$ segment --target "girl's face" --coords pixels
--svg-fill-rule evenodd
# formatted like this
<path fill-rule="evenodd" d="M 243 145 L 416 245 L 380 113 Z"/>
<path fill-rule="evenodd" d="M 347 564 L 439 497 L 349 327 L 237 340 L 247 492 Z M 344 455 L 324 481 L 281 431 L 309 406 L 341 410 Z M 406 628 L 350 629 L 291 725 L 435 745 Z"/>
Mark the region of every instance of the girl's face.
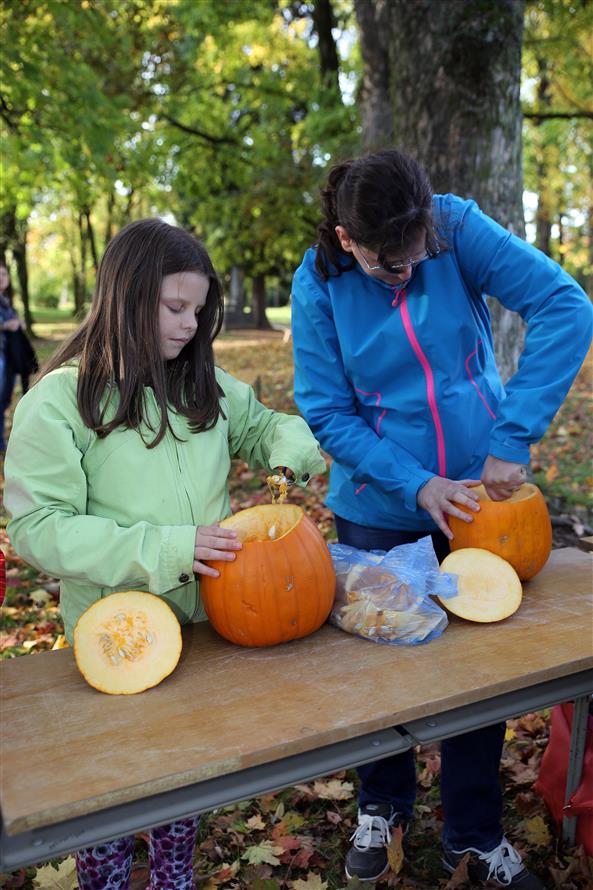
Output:
<path fill-rule="evenodd" d="M 159 305 L 159 349 L 162 359 L 169 360 L 176 358 L 182 349 L 195 335 L 198 325 L 199 312 L 205 306 L 210 284 L 209 280 L 203 273 L 189 271 L 171 274 L 164 277 L 162 281 Z"/>
<path fill-rule="evenodd" d="M 0 293 L 5 291 L 9 287 L 10 279 L 7 268 L 2 264 L 0 264 Z"/>

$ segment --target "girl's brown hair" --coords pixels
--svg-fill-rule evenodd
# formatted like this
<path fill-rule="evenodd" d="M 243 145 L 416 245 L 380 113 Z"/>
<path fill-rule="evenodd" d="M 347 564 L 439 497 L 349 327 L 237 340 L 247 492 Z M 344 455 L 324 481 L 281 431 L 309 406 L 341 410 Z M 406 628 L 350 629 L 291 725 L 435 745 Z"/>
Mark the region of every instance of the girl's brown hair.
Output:
<path fill-rule="evenodd" d="M 43 369 L 42 376 L 66 364 L 77 362 L 79 366 L 77 396 L 78 408 L 86 425 L 103 438 L 119 426 L 138 429 L 143 422 L 156 434 L 147 447 L 154 447 L 161 441 L 169 425 L 167 411 L 168 405 L 187 418 L 193 433 L 213 427 L 221 414 L 220 397 L 224 395 L 216 380 L 212 342 L 221 329 L 223 318 L 223 298 L 220 284 L 205 248 L 194 236 L 159 219 L 143 219 L 127 225 L 109 243 L 98 269 L 96 288 L 89 314 L 78 330 L 65 342 Z M 159 352 L 159 305 L 162 280 L 165 276 L 186 271 L 198 272 L 206 276 L 210 283 L 205 306 L 200 310 L 197 332 L 175 359 L 164 361 Z M 160 410 L 160 423 L 157 430 L 149 423 L 146 411 L 145 389 L 151 386 Z M 107 413 L 116 392 L 120 397 L 113 417 L 107 421 Z"/>
<path fill-rule="evenodd" d="M 388 253 L 406 250 L 422 232 L 426 234 L 428 251 L 436 250 L 439 242 L 434 230 L 432 215 L 432 189 L 428 176 L 415 159 L 396 150 L 386 150 L 338 164 L 331 169 L 326 184 L 321 193 L 323 219 L 318 228 L 318 243 L 315 262 L 317 270 L 324 280 L 353 268 L 356 264 L 355 258 L 342 250 L 334 228 L 341 224 L 355 242 L 377 251 L 379 260 L 383 261 Z"/>

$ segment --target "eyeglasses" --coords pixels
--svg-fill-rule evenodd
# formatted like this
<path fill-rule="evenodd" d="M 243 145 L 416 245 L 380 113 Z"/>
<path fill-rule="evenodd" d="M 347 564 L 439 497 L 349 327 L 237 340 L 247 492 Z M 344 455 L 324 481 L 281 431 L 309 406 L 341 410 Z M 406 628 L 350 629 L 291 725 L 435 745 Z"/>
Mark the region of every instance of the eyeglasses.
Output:
<path fill-rule="evenodd" d="M 380 262 L 376 265 L 371 265 L 367 259 L 361 247 L 357 244 L 358 249 L 369 272 L 384 271 L 390 274 L 398 274 L 409 268 L 413 269 L 421 263 L 427 260 L 435 258 L 440 252 L 440 248 L 436 247 L 432 250 L 426 249 L 421 256 L 414 258 L 409 258 L 405 261 L 401 261 L 393 263 L 385 262 Z"/>

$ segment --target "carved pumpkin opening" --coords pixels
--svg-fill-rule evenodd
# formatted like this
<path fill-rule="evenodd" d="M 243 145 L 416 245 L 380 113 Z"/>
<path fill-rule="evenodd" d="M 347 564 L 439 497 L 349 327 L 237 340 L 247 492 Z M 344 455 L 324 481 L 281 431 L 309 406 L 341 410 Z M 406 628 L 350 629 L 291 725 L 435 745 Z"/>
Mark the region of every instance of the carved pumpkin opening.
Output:
<path fill-rule="evenodd" d="M 219 526 L 235 530 L 242 543 L 256 542 L 269 543 L 278 541 L 290 533 L 304 517 L 302 509 L 296 505 L 282 504 L 274 504 L 270 505 L 262 505 L 246 509 L 231 516 L 221 522 Z"/>

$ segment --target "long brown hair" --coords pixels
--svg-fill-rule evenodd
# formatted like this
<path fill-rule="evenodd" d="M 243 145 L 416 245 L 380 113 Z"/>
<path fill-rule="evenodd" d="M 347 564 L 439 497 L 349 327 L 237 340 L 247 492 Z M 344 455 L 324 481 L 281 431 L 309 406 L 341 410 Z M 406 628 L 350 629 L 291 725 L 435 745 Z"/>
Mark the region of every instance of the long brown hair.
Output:
<path fill-rule="evenodd" d="M 187 418 L 192 433 L 210 429 L 222 413 L 220 398 L 224 394 L 216 381 L 212 342 L 221 329 L 223 318 L 223 300 L 221 287 L 206 249 L 194 236 L 159 219 L 143 219 L 127 225 L 110 242 L 99 265 L 95 292 L 89 314 L 78 330 L 65 342 L 43 369 L 41 376 L 66 364 L 79 363 L 77 396 L 78 409 L 86 425 L 103 438 L 120 425 L 138 430 L 143 422 L 157 435 L 146 447 L 154 447 L 161 441 L 169 424 L 167 412 L 168 405 Z M 164 361 L 159 352 L 159 305 L 162 280 L 165 276 L 186 271 L 200 272 L 209 279 L 210 284 L 205 305 L 200 312 L 197 333 L 174 360 Z M 145 386 L 152 387 L 160 410 L 160 425 L 155 430 L 146 417 Z M 116 393 L 120 398 L 113 417 L 107 421 L 107 411 Z"/>
<path fill-rule="evenodd" d="M 342 225 L 356 242 L 377 251 L 379 260 L 383 260 L 387 253 L 408 248 L 420 233 L 426 233 L 428 250 L 436 250 L 439 244 L 434 228 L 432 216 L 432 188 L 427 174 L 415 159 L 394 149 L 369 154 L 355 160 L 347 160 L 332 167 L 321 195 L 323 219 L 318 228 L 318 244 L 315 263 L 317 270 L 324 280 L 353 268 L 357 262 L 352 255 L 343 251 L 335 231 L 336 225 Z"/>

